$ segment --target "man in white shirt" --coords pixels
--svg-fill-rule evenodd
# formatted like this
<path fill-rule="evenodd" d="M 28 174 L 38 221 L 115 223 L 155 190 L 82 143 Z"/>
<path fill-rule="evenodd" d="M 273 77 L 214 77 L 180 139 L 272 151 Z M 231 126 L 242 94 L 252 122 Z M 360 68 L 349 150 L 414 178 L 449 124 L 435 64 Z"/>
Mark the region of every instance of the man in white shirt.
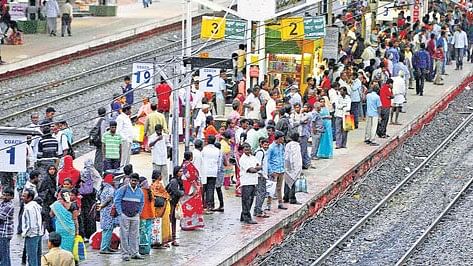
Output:
<path fill-rule="evenodd" d="M 52 135 L 58 142 L 59 147 L 58 148 L 58 156 L 61 157 L 62 157 L 67 154 L 69 147 L 67 140 L 67 137 L 61 132 L 60 127 L 60 123 L 56 122 L 56 123 L 52 125 L 52 130 L 53 134 Z"/>
<path fill-rule="evenodd" d="M 463 31 L 459 25 L 457 25 L 456 28 L 455 32 L 453 36 L 452 43 L 453 44 L 455 49 L 456 63 L 456 69 L 454 70 L 461 70 L 463 66 L 463 60 L 465 49 L 467 49 L 468 45 L 468 41 L 466 32 Z"/>
<path fill-rule="evenodd" d="M 263 207 L 264 200 L 267 196 L 267 208 L 265 209 L 270 209 L 271 204 L 273 195 L 268 195 L 266 187 L 268 176 L 268 160 L 267 151 L 269 147 L 269 142 L 267 138 L 260 138 L 259 143 L 259 148 L 255 152 L 255 157 L 262 168 L 262 169 L 258 174 L 258 183 L 256 187 L 256 195 L 254 211 L 254 216 L 259 217 L 266 218 L 270 217 L 263 211 Z"/>
<path fill-rule="evenodd" d="M 133 141 L 133 126 L 130 118 L 131 112 L 131 106 L 125 105 L 122 109 L 122 111 L 116 119 L 117 126 L 116 131 L 122 138 L 122 142 L 121 161 L 120 166 L 124 166 L 129 164 L 131 152 L 131 145 Z"/>
<path fill-rule="evenodd" d="M 218 90 L 216 93 L 216 103 L 217 107 L 216 110 L 217 115 L 224 116 L 225 114 L 225 106 L 226 88 L 226 84 L 225 80 L 226 78 L 226 74 L 225 70 L 222 69 L 220 72 L 219 81 L 219 85 Z"/>
<path fill-rule="evenodd" d="M 160 123 L 155 126 L 155 133 L 149 137 L 149 145 L 151 149 L 152 160 L 153 170 L 159 170 L 163 177 L 163 181 L 166 186 L 169 181 L 168 167 L 167 150 L 171 145 L 169 139 L 169 135 L 163 133 L 163 127 Z"/>
<path fill-rule="evenodd" d="M 220 150 L 214 145 L 216 140 L 215 136 L 209 135 L 207 139 L 208 144 L 203 148 L 202 153 L 202 164 L 203 174 L 201 174 L 206 180 L 206 185 L 204 185 L 205 196 L 206 202 L 205 207 L 209 210 L 215 209 L 214 198 L 215 189 L 216 185 L 216 181 L 219 167 L 219 162 L 221 154 Z"/>
<path fill-rule="evenodd" d="M 56 36 L 57 28 L 57 18 L 60 17 L 60 13 L 59 6 L 56 0 L 48 0 L 45 5 L 45 12 L 44 10 L 47 19 L 48 33 L 52 36 Z"/>
<path fill-rule="evenodd" d="M 267 121 L 270 120 L 274 120 L 273 118 L 275 115 L 276 108 L 277 104 L 276 101 L 278 98 L 279 97 L 277 92 L 276 91 L 272 91 L 270 95 L 272 95 L 271 96 L 267 102 L 265 107 L 266 109 Z"/>
<path fill-rule="evenodd" d="M 202 153 L 203 145 L 203 141 L 198 139 L 194 141 L 193 159 L 193 163 L 199 173 L 199 179 L 204 186 L 204 184 L 206 185 L 207 184 L 207 180 L 203 176 L 203 162 Z M 202 191 L 202 197 L 204 204 L 205 202 L 205 194 L 203 189 Z"/>
<path fill-rule="evenodd" d="M 34 200 L 36 193 L 29 189 L 25 189 L 22 194 L 22 199 L 24 203 L 24 210 L 22 216 L 22 237 L 25 238 L 25 244 L 28 261 L 28 265 L 40 265 L 42 237 L 44 231 L 43 227 L 43 223 L 41 213 L 41 206 Z"/>
<path fill-rule="evenodd" d="M 241 197 L 242 201 L 242 210 L 241 214 L 240 221 L 249 224 L 257 224 L 257 222 L 252 219 L 251 213 L 251 209 L 253 201 L 255 197 L 256 191 L 256 186 L 258 183 L 258 171 L 262 171 L 262 167 L 258 164 L 258 160 L 252 155 L 251 146 L 244 142 L 243 147 L 244 154 L 240 158 L 239 162 L 240 168 Z"/>
<path fill-rule="evenodd" d="M 297 104 L 301 105 L 302 103 L 302 98 L 300 94 L 299 93 L 297 86 L 293 85 L 292 84 L 290 91 L 290 98 L 289 103 L 293 106 Z"/>
<path fill-rule="evenodd" d="M 243 104 L 246 109 L 246 118 L 259 120 L 261 119 L 260 113 L 260 109 L 261 105 L 259 98 L 259 93 L 260 89 L 259 86 L 255 86 L 252 90 L 252 91 L 245 100 Z"/>
<path fill-rule="evenodd" d="M 202 109 L 198 112 L 197 116 L 194 121 L 194 127 L 195 131 L 194 134 L 195 138 L 199 139 L 203 139 L 204 137 L 203 132 L 206 126 L 206 118 L 212 114 L 209 112 L 210 106 L 207 104 L 202 104 Z"/>

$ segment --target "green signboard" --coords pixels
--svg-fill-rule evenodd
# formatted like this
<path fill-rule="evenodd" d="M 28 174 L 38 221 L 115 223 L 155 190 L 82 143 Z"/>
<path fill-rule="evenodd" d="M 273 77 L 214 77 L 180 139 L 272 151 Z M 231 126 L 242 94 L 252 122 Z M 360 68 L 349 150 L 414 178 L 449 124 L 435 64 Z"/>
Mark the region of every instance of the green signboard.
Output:
<path fill-rule="evenodd" d="M 326 34 L 325 27 L 325 17 L 323 16 L 318 16 L 316 17 L 305 17 L 304 20 L 304 38 L 310 40 L 322 38 L 324 38 Z"/>
<path fill-rule="evenodd" d="M 225 35 L 225 39 L 228 40 L 237 40 L 241 41 L 246 39 L 246 21 L 240 20 L 230 19 L 226 19 Z"/>

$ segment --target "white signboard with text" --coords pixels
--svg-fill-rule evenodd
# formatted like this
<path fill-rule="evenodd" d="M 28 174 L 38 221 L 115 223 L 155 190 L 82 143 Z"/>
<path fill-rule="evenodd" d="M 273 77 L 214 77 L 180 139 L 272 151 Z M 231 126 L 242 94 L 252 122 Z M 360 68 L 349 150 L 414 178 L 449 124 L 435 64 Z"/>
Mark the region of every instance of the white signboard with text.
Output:
<path fill-rule="evenodd" d="M 153 85 L 154 76 L 154 72 L 153 63 L 148 63 L 138 62 L 133 64 L 132 89 L 142 88 Z"/>
<path fill-rule="evenodd" d="M 26 135 L 0 135 L 0 172 L 25 172 L 26 170 Z"/>
<path fill-rule="evenodd" d="M 201 90 L 205 92 L 216 92 L 218 91 L 219 83 L 219 77 L 220 69 L 216 68 L 203 68 L 199 70 L 199 79 L 200 81 L 199 86 L 199 90 Z"/>

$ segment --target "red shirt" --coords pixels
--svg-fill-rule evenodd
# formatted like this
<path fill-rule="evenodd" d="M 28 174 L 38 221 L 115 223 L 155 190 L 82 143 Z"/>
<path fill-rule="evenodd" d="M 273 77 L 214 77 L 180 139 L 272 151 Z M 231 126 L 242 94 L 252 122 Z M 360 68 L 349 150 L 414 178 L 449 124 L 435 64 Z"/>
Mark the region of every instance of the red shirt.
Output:
<path fill-rule="evenodd" d="M 331 83 L 329 78 L 326 76 L 324 76 L 320 85 L 320 87 L 328 91 L 331 87 Z"/>
<path fill-rule="evenodd" d="M 381 104 L 382 108 L 390 108 L 391 106 L 391 99 L 393 95 L 391 90 L 387 84 L 383 84 L 380 90 L 380 94 Z"/>
<path fill-rule="evenodd" d="M 170 86 L 165 83 L 163 83 L 156 86 L 155 90 L 158 101 L 157 106 L 158 104 L 158 111 L 161 112 L 169 112 L 170 110 L 170 98 L 172 90 Z"/>

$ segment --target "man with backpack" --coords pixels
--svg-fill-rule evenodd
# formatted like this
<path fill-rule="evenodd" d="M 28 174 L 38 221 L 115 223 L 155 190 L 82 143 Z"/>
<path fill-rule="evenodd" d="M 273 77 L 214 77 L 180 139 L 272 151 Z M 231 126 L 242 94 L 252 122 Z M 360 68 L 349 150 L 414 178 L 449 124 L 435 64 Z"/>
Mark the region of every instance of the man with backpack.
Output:
<path fill-rule="evenodd" d="M 98 110 L 99 117 L 94 121 L 94 126 L 91 130 L 89 134 L 89 144 L 96 147 L 94 162 L 94 167 L 102 176 L 104 168 L 103 161 L 104 161 L 102 147 L 102 137 L 105 133 L 109 125 L 109 121 L 106 116 L 106 110 L 104 107 L 100 107 Z"/>

